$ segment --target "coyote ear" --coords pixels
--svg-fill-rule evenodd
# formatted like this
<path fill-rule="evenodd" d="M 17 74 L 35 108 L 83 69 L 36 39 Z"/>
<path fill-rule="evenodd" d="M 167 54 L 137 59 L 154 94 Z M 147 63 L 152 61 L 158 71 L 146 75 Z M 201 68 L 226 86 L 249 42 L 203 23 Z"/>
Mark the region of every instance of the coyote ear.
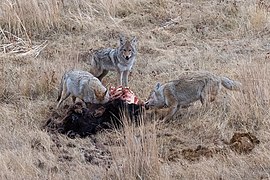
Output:
<path fill-rule="evenodd" d="M 137 44 L 137 38 L 134 36 L 131 41 L 132 46 L 136 46 Z"/>
<path fill-rule="evenodd" d="M 161 84 L 158 82 L 155 87 L 155 90 L 158 90 L 160 88 Z"/>
<path fill-rule="evenodd" d="M 119 35 L 120 45 L 123 45 L 125 43 L 126 39 L 124 35 L 122 34 Z"/>

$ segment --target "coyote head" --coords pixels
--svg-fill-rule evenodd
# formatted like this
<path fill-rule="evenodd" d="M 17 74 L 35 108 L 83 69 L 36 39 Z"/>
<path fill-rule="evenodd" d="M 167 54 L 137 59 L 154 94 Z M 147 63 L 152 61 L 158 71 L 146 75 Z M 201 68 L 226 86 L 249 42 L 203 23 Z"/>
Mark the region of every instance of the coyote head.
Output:
<path fill-rule="evenodd" d="M 160 83 L 157 83 L 154 89 L 150 94 L 147 101 L 146 100 L 145 105 L 146 109 L 150 109 L 148 108 L 151 107 L 161 108 L 165 106 L 165 102 L 163 92 L 163 88 L 162 88 Z"/>
<path fill-rule="evenodd" d="M 97 90 L 94 90 L 94 91 L 96 98 L 97 102 L 103 104 L 108 102 L 109 100 L 109 94 L 107 89 L 105 92 L 101 92 Z"/>
<path fill-rule="evenodd" d="M 120 45 L 119 50 L 120 56 L 122 56 L 125 60 L 129 61 L 128 60 L 131 58 L 136 55 L 136 47 L 137 41 L 136 37 L 133 37 L 132 40 L 126 40 L 124 36 L 120 35 Z"/>

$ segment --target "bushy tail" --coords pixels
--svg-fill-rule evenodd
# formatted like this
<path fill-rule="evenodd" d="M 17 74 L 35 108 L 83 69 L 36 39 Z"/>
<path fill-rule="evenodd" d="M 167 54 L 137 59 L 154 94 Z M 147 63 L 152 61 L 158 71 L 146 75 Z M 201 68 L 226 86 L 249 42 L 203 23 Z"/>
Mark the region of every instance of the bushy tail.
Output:
<path fill-rule="evenodd" d="M 224 87 L 230 90 L 233 90 L 240 91 L 242 87 L 242 84 L 238 81 L 232 80 L 226 77 L 221 77 L 221 82 Z"/>
<path fill-rule="evenodd" d="M 63 86 L 65 75 L 61 78 L 60 86 L 59 87 L 58 94 L 57 103 L 61 98 L 62 92 L 63 90 Z"/>

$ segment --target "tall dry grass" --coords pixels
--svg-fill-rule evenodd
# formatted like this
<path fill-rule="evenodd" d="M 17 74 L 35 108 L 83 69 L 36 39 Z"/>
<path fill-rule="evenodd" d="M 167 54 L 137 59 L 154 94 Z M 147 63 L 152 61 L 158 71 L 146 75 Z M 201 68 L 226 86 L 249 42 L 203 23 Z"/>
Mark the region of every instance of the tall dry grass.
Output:
<path fill-rule="evenodd" d="M 1 28 L 13 33 L 25 35 L 29 38 L 32 36 L 39 36 L 44 33 L 48 35 L 47 33 L 67 31 L 78 31 L 98 25 L 94 22 L 99 18 L 112 20 L 118 16 L 124 16 L 133 12 L 139 1 L 117 0 L 106 1 L 102 0 L 96 1 L 89 1 L 85 0 L 81 1 L 73 0 L 47 0 L 43 1 L 39 0 L 29 0 L 31 1 L 20 0 L 16 1 L 12 0 L 2 0 L 0 6 L 0 10 Z"/>
<path fill-rule="evenodd" d="M 96 1 L 88 0 L 43 0 L 1 0 L 0 5 L 0 107 L 1 179 L 175 179 L 269 179 L 269 97 L 269 51 L 269 11 L 267 1 L 208 1 L 140 0 L 133 1 L 125 0 Z M 175 79 L 182 73 L 189 70 L 207 70 L 239 80 L 244 86 L 243 92 L 232 92 L 224 89 L 210 109 L 201 107 L 199 103 L 182 111 L 167 124 L 160 124 L 158 115 L 142 117 L 145 124 L 138 127 L 126 123 L 123 129 L 110 132 L 102 132 L 84 139 L 70 139 L 63 135 L 49 133 L 42 131 L 43 122 L 50 116 L 56 105 L 57 90 L 60 79 L 65 70 L 72 68 L 88 70 L 89 66 L 79 58 L 79 53 L 93 49 L 117 46 L 119 33 L 138 36 L 138 57 L 130 79 L 130 87 L 140 99 L 145 99 L 157 81 L 164 82 Z M 261 142 L 250 154 L 238 154 L 229 149 L 216 153 L 211 157 L 202 157 L 197 161 L 187 161 L 182 154 L 182 150 L 189 148 L 195 149 L 198 145 L 214 148 L 225 146 L 222 140 L 229 140 L 236 131 L 253 133 Z M 103 80 L 105 85 L 115 85 L 117 75 L 112 72 Z"/>
<path fill-rule="evenodd" d="M 123 131 L 117 133 L 117 137 L 119 141 L 119 150 L 115 151 L 112 150 L 113 154 L 112 155 L 113 161 L 111 179 L 157 179 L 166 177 L 161 172 L 161 164 L 159 158 L 158 152 L 158 148 L 156 142 L 156 135 L 155 124 L 153 124 L 146 126 L 145 125 L 146 122 L 142 119 L 140 121 L 140 125 L 137 129 L 134 124 L 132 125 L 130 120 L 124 116 L 124 127 Z"/>

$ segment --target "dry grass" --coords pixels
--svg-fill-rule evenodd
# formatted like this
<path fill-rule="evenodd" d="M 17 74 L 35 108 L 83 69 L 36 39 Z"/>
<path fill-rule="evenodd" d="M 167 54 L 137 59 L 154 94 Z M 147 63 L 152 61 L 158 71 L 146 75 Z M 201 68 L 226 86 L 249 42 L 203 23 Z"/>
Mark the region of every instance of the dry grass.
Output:
<path fill-rule="evenodd" d="M 269 179 L 270 175 L 269 137 L 270 77 L 270 30 L 270 5 L 268 1 L 229 1 L 206 1 L 202 0 L 188 1 L 164 0 L 80 0 L 1 0 L 0 5 L 0 116 L 1 122 L 0 139 L 1 179 Z M 131 88 L 139 98 L 144 100 L 157 81 L 164 82 L 175 79 L 183 72 L 189 70 L 207 70 L 239 80 L 244 84 L 244 93 L 224 91 L 219 96 L 218 101 L 212 104 L 210 109 L 202 108 L 199 103 L 183 111 L 169 123 L 160 125 L 158 116 L 142 118 L 147 124 L 137 127 L 127 124 L 122 131 L 103 132 L 85 139 L 70 139 L 63 135 L 49 133 L 42 131 L 41 126 L 56 105 L 58 84 L 63 72 L 71 68 L 89 69 L 87 63 L 79 58 L 81 53 L 93 49 L 112 46 L 117 47 L 119 33 L 138 36 L 138 58 L 130 79 Z M 248 154 L 239 154 L 233 151 L 224 144 L 237 131 L 244 132 L 252 132 L 261 142 Z M 215 152 L 209 157 L 202 157 L 192 162 L 184 158 L 182 150 L 190 148 L 195 150 L 198 145 L 220 150 Z M 104 80 L 105 85 L 116 83 L 116 74 L 112 72 Z"/>

